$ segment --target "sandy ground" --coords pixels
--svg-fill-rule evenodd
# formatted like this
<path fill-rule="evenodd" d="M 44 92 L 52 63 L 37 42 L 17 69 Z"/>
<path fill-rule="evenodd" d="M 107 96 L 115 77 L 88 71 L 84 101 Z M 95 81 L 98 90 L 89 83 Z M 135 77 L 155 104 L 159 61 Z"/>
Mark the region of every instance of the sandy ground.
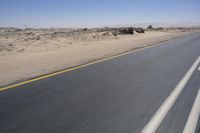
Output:
<path fill-rule="evenodd" d="M 13 39 L 13 37 L 0 37 L 0 44 L 1 48 L 0 55 L 0 87 L 8 84 L 25 80 L 30 78 L 49 73 L 59 70 L 79 65 L 84 63 L 113 55 L 141 47 L 143 47 L 182 36 L 188 34 L 188 32 L 174 32 L 152 31 L 148 31 L 141 34 L 137 33 L 133 35 L 115 36 L 100 38 L 94 40 L 82 38 L 80 39 L 71 39 L 63 37 L 58 39 L 59 38 L 49 40 L 47 39 L 40 40 L 36 38 L 32 40 L 21 40 L 18 38 Z"/>

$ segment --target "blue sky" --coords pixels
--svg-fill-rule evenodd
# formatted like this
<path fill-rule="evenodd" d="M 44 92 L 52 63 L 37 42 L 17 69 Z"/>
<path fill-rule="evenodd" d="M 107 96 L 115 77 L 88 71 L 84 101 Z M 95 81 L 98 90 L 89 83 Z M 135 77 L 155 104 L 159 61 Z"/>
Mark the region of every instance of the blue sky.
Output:
<path fill-rule="evenodd" d="M 23 27 L 26 25 L 28 27 L 82 27 L 97 26 L 116 25 L 120 25 L 142 23 L 187 23 L 189 22 L 200 23 L 200 0 L 0 0 L 0 27 L 10 26 L 15 27 Z"/>

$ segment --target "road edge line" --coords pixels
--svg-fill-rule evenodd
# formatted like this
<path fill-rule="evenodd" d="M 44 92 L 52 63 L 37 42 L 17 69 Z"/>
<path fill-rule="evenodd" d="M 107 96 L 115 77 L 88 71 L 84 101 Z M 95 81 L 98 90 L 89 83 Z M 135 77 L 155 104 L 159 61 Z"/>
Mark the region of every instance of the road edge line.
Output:
<path fill-rule="evenodd" d="M 102 59 L 98 59 L 98 60 L 87 63 L 81 65 L 75 66 L 71 68 L 67 68 L 63 70 L 61 70 L 47 74 L 42 75 L 40 76 L 34 77 L 30 79 L 23 81 L 21 81 L 21 82 L 8 85 L 6 85 L 2 87 L 0 87 L 0 92 L 2 91 L 6 91 L 6 90 L 26 84 L 36 81 L 50 77 L 60 74 L 68 72 L 74 70 L 85 67 L 95 64 L 106 61 L 112 59 L 126 55 L 137 52 L 153 47 L 161 45 L 164 43 L 175 40 L 175 39 L 190 35 L 192 33 L 188 33 L 185 35 L 181 35 L 177 37 L 167 40 L 164 40 L 160 42 L 148 45 L 144 47 L 138 49 L 134 49 L 127 51 L 125 51 L 121 53 L 108 57 L 106 57 Z"/>
<path fill-rule="evenodd" d="M 199 117 L 200 111 L 200 87 L 197 94 L 197 95 L 195 99 L 195 101 L 192 107 L 192 109 L 189 115 L 188 119 L 184 128 L 183 133 L 195 133 L 196 128 Z"/>
<path fill-rule="evenodd" d="M 162 104 L 159 108 L 154 115 L 146 125 L 141 132 L 142 133 L 155 133 L 157 129 L 158 128 L 165 117 L 174 103 L 181 92 L 187 83 L 198 66 L 198 65 L 200 62 L 200 56 L 199 56 L 187 72 L 177 85 L 174 89 Z"/>

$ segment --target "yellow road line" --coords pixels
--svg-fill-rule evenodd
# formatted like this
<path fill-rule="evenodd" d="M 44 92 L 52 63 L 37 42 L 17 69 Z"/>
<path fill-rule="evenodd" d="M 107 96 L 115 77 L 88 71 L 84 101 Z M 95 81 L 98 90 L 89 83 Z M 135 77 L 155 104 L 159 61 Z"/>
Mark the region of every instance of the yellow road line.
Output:
<path fill-rule="evenodd" d="M 142 48 L 135 50 L 127 52 L 113 56 L 102 59 L 95 61 L 85 64 L 75 67 L 63 70 L 49 74 L 42 76 L 38 77 L 22 82 L 7 86 L 0 88 L 0 91 L 3 91 L 16 87 L 26 84 L 36 81 L 50 77 L 60 74 L 68 72 L 74 70 L 88 66 L 102 62 L 112 59 L 122 56 L 127 55 L 131 53 L 134 53 L 148 48 L 156 46 L 161 44 L 162 43 L 157 43 L 159 44 L 156 44 Z"/>

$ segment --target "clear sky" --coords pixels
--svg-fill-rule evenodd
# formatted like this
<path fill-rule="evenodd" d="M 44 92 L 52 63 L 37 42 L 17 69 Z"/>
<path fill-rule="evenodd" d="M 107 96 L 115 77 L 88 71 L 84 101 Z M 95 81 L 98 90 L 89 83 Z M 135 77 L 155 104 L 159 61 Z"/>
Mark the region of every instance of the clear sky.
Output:
<path fill-rule="evenodd" d="M 189 22 L 200 23 L 200 0 L 0 0 L 0 27 L 10 26 L 15 27 L 23 27 L 27 24 L 27 27 L 75 27 L 79 26 L 83 27 L 94 26 L 119 25 L 131 24 L 140 23 L 187 23 Z"/>

